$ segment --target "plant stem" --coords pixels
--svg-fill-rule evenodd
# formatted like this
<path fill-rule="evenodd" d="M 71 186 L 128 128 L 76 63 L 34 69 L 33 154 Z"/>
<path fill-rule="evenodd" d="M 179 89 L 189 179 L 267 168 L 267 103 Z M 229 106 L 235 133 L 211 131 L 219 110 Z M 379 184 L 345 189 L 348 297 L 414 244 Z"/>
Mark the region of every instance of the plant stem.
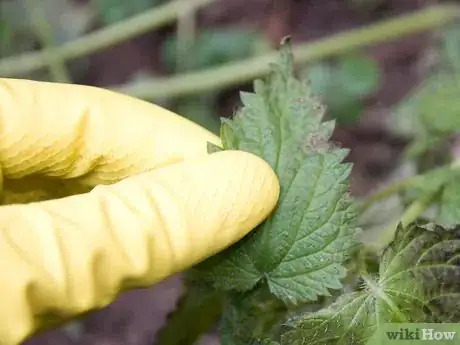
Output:
<path fill-rule="evenodd" d="M 391 196 L 407 189 L 414 185 L 417 181 L 424 177 L 421 175 L 416 175 L 407 178 L 401 181 L 395 182 L 380 191 L 373 194 L 362 202 L 359 207 L 360 213 L 364 212 L 375 203 L 391 197 Z"/>
<path fill-rule="evenodd" d="M 458 6 L 448 5 L 440 5 L 362 28 L 355 29 L 307 44 L 303 44 L 292 48 L 297 63 L 312 62 L 374 44 L 390 41 L 405 36 L 411 35 L 442 26 L 459 17 L 460 11 Z M 269 71 L 269 64 L 275 60 L 278 53 L 273 52 L 268 54 L 228 64 L 198 72 L 182 74 L 171 78 L 150 80 L 135 83 L 128 85 L 113 88 L 114 90 L 132 95 L 139 98 L 160 99 L 200 93 L 233 86 L 249 81 L 262 75 Z"/>
<path fill-rule="evenodd" d="M 373 243 L 367 244 L 366 246 L 370 252 L 378 253 L 392 241 L 395 232 L 400 223 L 404 228 L 421 216 L 432 203 L 439 194 L 444 183 L 437 188 L 437 189 L 423 195 L 407 207 L 405 211 L 398 221 L 382 232 L 378 239 Z M 417 181 L 426 177 L 422 174 L 416 175 L 389 187 L 381 192 L 375 195 L 364 202 L 364 208 L 369 207 L 374 202 L 380 200 L 404 189 L 410 186 Z M 449 165 L 437 168 L 440 169 L 444 169 L 448 168 L 453 171 L 460 168 L 460 159 L 456 159 L 449 164 Z"/>
<path fill-rule="evenodd" d="M 421 216 L 432 202 L 437 195 L 439 191 L 437 191 L 432 193 L 428 194 L 413 202 L 405 211 L 399 220 L 382 232 L 378 238 L 374 243 L 370 243 L 366 245 L 367 250 L 374 253 L 378 253 L 384 248 L 391 242 L 398 227 L 400 223 L 404 228 Z"/>
<path fill-rule="evenodd" d="M 176 35 L 177 39 L 176 50 L 176 73 L 183 73 L 189 69 L 190 61 L 187 57 L 189 52 L 192 47 L 196 37 L 197 26 L 196 19 L 196 14 L 194 9 L 188 6 L 184 6 L 181 13 L 178 17 Z"/>
<path fill-rule="evenodd" d="M 456 159 L 451 163 L 447 165 L 440 166 L 425 173 L 418 174 L 393 183 L 381 190 L 373 194 L 367 198 L 359 204 L 359 209 L 360 213 L 364 212 L 370 207 L 377 202 L 381 201 L 390 197 L 393 195 L 403 191 L 412 187 L 426 179 L 428 173 L 432 173 L 437 170 L 441 172 L 441 171 L 449 169 L 452 172 L 460 170 L 460 159 Z"/>
<path fill-rule="evenodd" d="M 176 0 L 154 8 L 141 14 L 134 16 L 123 21 L 101 29 L 56 48 L 51 53 L 64 59 L 72 59 L 88 55 L 95 52 L 117 44 L 158 28 L 175 20 L 185 5 L 189 8 L 197 8 L 202 7 L 211 3 L 216 0 Z M 0 76 L 5 77 L 24 74 L 46 66 L 50 52 L 48 49 L 40 51 L 27 53 L 17 56 L 8 57 L 0 60 Z"/>
<path fill-rule="evenodd" d="M 28 0 L 27 2 L 26 11 L 29 18 L 35 29 L 36 29 L 38 38 L 44 49 L 49 70 L 53 81 L 57 82 L 70 83 L 71 79 L 70 74 L 69 74 L 64 60 L 56 51 L 52 29 L 46 19 L 46 14 L 42 7 L 37 5 L 33 0 Z"/>
<path fill-rule="evenodd" d="M 423 214 L 438 193 L 438 191 L 436 191 L 419 199 L 415 201 L 411 204 L 409 206 L 403 214 L 399 221 L 403 227 L 405 227 L 414 221 Z"/>

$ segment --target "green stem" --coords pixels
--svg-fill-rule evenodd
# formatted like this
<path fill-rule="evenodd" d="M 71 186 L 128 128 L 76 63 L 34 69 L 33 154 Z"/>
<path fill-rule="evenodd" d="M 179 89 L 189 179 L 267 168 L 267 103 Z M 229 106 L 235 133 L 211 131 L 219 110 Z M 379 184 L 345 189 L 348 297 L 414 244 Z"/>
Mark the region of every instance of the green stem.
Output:
<path fill-rule="evenodd" d="M 445 184 L 441 184 L 437 189 L 425 194 L 408 206 L 403 214 L 398 221 L 393 224 L 388 229 L 383 232 L 375 242 L 367 245 L 368 250 L 374 253 L 379 253 L 381 249 L 382 249 L 390 243 L 399 224 L 405 227 L 419 218 L 432 203 L 441 191 L 441 187 Z M 372 203 L 385 198 L 406 188 L 409 187 L 420 179 L 427 178 L 422 174 L 416 175 L 393 185 L 366 200 L 361 207 L 361 211 L 364 208 L 369 207 Z M 449 168 L 453 171 L 460 168 L 460 159 L 456 159 L 447 166 L 438 168 L 441 169 Z"/>
<path fill-rule="evenodd" d="M 405 211 L 399 220 L 393 224 L 381 233 L 378 239 L 374 242 L 366 245 L 367 250 L 374 253 L 378 253 L 389 244 L 392 240 L 394 236 L 396 230 L 400 223 L 404 228 L 421 216 L 430 205 L 433 201 L 437 195 L 439 191 L 437 191 L 428 194 L 413 202 Z"/>
<path fill-rule="evenodd" d="M 196 20 L 196 14 L 193 8 L 189 8 L 189 6 L 183 8 L 182 13 L 178 17 L 176 35 L 177 39 L 176 50 L 176 73 L 183 73 L 189 69 L 189 65 L 190 61 L 187 57 L 191 49 L 196 38 L 197 25 Z"/>
<path fill-rule="evenodd" d="M 312 62 L 374 44 L 382 43 L 442 26 L 459 17 L 460 11 L 458 6 L 448 5 L 440 5 L 362 28 L 355 29 L 307 44 L 303 44 L 293 48 L 293 52 L 297 62 L 302 63 Z M 129 94 L 138 98 L 160 99 L 200 93 L 235 86 L 254 79 L 263 75 L 269 71 L 269 64 L 275 60 L 278 53 L 273 52 L 268 54 L 236 62 L 230 63 L 203 71 L 183 74 L 169 78 L 163 79 L 148 80 L 114 88 L 114 90 Z"/>
<path fill-rule="evenodd" d="M 404 228 L 421 216 L 432 202 L 435 197 L 438 193 L 438 191 L 429 194 L 424 196 L 410 204 L 401 217 L 399 221 Z M 395 226 L 394 229 L 398 226 Z"/>
<path fill-rule="evenodd" d="M 173 22 L 182 11 L 183 7 L 196 8 L 202 7 L 211 3 L 216 0 L 176 0 L 154 8 L 141 14 L 134 16 L 123 21 L 93 32 L 85 36 L 65 44 L 53 50 L 51 53 L 59 56 L 63 59 L 72 59 L 88 55 L 136 37 L 147 32 L 152 31 L 167 24 Z M 13 56 L 0 60 L 0 76 L 5 77 L 24 74 L 46 66 L 48 61 L 49 50 L 42 50 L 42 51 L 26 53 L 18 56 Z"/>
<path fill-rule="evenodd" d="M 52 30 L 46 19 L 46 14 L 41 6 L 37 6 L 34 0 L 28 0 L 26 8 L 27 14 L 37 33 L 37 36 L 44 49 L 49 70 L 53 81 L 67 83 L 71 83 L 71 78 L 68 72 L 65 61 L 56 51 L 56 49 Z"/>
<path fill-rule="evenodd" d="M 359 209 L 360 213 L 364 212 L 374 204 L 380 201 L 387 199 L 393 195 L 403 191 L 409 188 L 422 178 L 425 176 L 423 175 L 416 175 L 405 179 L 401 181 L 395 182 L 380 191 L 376 192 L 366 199 L 360 204 Z"/>
<path fill-rule="evenodd" d="M 395 182 L 368 197 L 359 204 L 359 209 L 360 213 L 364 212 L 368 209 L 374 204 L 378 202 L 388 198 L 395 194 L 399 193 L 417 185 L 419 183 L 423 183 L 429 174 L 433 174 L 436 170 L 437 171 L 441 172 L 448 169 L 452 172 L 458 171 L 460 167 L 460 160 L 456 160 L 449 164 L 437 167 L 424 173 L 423 173 L 409 177 L 400 181 Z"/>

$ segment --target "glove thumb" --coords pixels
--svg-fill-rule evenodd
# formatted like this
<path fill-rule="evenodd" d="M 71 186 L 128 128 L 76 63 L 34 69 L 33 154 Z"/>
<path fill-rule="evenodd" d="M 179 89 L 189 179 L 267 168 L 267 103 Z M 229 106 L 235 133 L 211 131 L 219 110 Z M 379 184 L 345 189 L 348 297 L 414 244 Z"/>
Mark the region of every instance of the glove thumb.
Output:
<path fill-rule="evenodd" d="M 248 153 L 236 151 L 223 151 L 134 176 L 109 186 L 98 186 L 89 193 L 49 201 L 0 207 L 0 264 L 3 305 L 0 309 L 0 344 L 9 345 L 19 343 L 36 330 L 48 325 L 50 319 L 61 321 L 111 303 L 122 290 L 152 285 L 175 273 L 183 270 L 222 250 L 239 240 L 266 218 L 275 206 L 279 196 L 279 184 L 274 173 L 265 161 Z"/>

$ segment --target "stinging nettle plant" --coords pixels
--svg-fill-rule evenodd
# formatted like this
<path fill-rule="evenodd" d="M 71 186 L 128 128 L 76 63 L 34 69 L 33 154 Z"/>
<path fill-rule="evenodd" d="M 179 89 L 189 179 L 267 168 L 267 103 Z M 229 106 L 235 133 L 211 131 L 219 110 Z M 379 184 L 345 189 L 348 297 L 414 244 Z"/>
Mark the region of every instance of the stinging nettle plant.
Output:
<path fill-rule="evenodd" d="M 221 345 L 299 345 L 368 344 L 385 322 L 460 322 L 460 230 L 453 215 L 449 224 L 419 219 L 421 211 L 414 216 L 414 204 L 391 232 L 391 240 L 371 246 L 363 245 L 358 227 L 359 214 L 364 208 L 348 193 L 351 164 L 343 162 L 348 152 L 329 141 L 336 123 L 324 120 L 325 108 L 310 89 L 308 83 L 295 77 L 290 43 L 287 38 L 282 44 L 278 62 L 271 65 L 271 71 L 266 81 L 255 80 L 254 93 L 241 93 L 243 107 L 232 120 L 223 120 L 221 128 L 222 148 L 209 145 L 209 153 L 230 149 L 244 150 L 258 155 L 270 164 L 279 178 L 281 191 L 279 203 L 273 214 L 254 231 L 233 246 L 192 268 L 185 276 L 186 292 L 156 339 L 160 345 L 192 344 L 218 321 Z M 445 185 L 455 183 L 458 174 L 451 168 L 428 173 L 418 178 L 421 184 L 439 173 L 438 183 L 429 190 L 430 200 L 441 194 Z M 448 205 L 455 212 L 454 200 Z"/>

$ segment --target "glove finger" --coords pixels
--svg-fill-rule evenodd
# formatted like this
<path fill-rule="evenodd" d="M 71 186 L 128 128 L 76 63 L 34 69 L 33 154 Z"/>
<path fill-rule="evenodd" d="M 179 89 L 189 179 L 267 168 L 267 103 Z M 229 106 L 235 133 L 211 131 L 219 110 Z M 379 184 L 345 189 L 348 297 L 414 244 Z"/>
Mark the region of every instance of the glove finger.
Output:
<path fill-rule="evenodd" d="M 0 308 L 0 345 L 17 344 L 38 328 L 43 327 L 49 319 L 66 319 L 96 308 L 103 307 L 114 300 L 120 291 L 130 288 L 148 286 L 189 267 L 222 250 L 240 239 L 265 219 L 275 206 L 279 196 L 279 186 L 277 178 L 267 163 L 252 154 L 236 151 L 223 151 L 194 160 L 184 162 L 134 176 L 109 186 L 98 186 L 89 193 L 43 202 L 0 207 L 0 260 L 2 308 Z"/>
<path fill-rule="evenodd" d="M 207 141 L 220 145 L 220 139 L 210 132 L 190 121 L 156 105 L 107 90 L 86 86 L 0 78 L 0 118 L 2 129 L 0 136 L 0 162 L 5 178 L 15 179 L 37 173 L 47 176 L 57 177 L 65 179 L 78 178 L 81 183 L 92 185 L 113 183 L 129 176 L 197 156 L 206 154 Z"/>

